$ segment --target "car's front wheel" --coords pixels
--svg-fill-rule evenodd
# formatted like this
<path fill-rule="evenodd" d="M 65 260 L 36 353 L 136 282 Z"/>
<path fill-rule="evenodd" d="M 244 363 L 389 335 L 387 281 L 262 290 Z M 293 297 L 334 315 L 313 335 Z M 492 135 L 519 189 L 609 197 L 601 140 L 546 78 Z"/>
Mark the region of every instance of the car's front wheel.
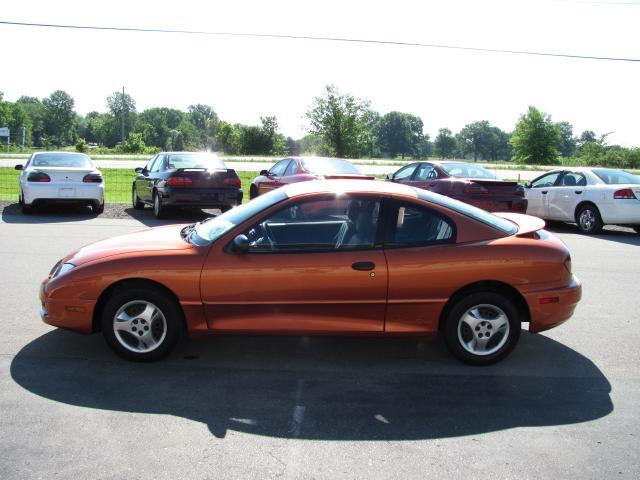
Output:
<path fill-rule="evenodd" d="M 171 299 L 161 289 L 150 287 L 137 287 L 132 289 L 116 293 L 106 303 L 102 313 L 102 333 L 107 343 L 117 354 L 126 359 L 136 361 L 151 361 L 159 359 L 168 354 L 175 345 L 179 337 L 183 323 L 183 317 L 182 312 L 176 302 Z"/>
<path fill-rule="evenodd" d="M 510 299 L 498 293 L 492 292 L 477 292 L 466 296 L 457 301 L 449 310 L 445 318 L 444 335 L 447 346 L 454 355 L 465 363 L 476 365 L 487 365 L 498 361 L 507 356 L 516 345 L 520 335 L 521 326 L 518 311 Z"/>
<path fill-rule="evenodd" d="M 603 224 L 600 214 L 596 206 L 592 204 L 583 205 L 578 212 L 576 218 L 576 222 L 581 232 L 585 234 L 596 234 L 602 230 Z"/>

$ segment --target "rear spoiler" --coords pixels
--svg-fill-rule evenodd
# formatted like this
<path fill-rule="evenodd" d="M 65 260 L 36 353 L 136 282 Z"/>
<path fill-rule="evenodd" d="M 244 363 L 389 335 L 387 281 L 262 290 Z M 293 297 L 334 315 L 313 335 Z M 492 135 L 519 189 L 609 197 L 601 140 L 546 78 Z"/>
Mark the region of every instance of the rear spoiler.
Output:
<path fill-rule="evenodd" d="M 175 174 L 179 174 L 193 172 L 206 172 L 210 170 L 208 168 L 177 168 L 179 169 L 175 169 Z M 211 170 L 213 172 L 225 172 L 231 174 L 236 174 L 236 171 L 234 169 L 224 168 L 216 168 L 215 170 Z"/>
<path fill-rule="evenodd" d="M 518 226 L 518 230 L 515 235 L 516 237 L 530 236 L 532 233 L 542 229 L 546 226 L 545 221 L 537 217 L 529 215 L 506 212 L 496 212 L 492 214 L 510 221 Z"/>

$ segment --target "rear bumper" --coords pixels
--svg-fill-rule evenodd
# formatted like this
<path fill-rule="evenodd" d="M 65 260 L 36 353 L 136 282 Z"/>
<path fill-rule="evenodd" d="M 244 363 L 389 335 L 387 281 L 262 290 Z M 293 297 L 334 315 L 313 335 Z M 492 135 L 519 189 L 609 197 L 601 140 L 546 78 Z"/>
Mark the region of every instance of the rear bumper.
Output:
<path fill-rule="evenodd" d="M 502 197 L 490 199 L 467 196 L 453 196 L 453 198 L 472 205 L 490 212 L 503 212 L 526 213 L 528 202 L 527 198 L 519 197 Z"/>
<path fill-rule="evenodd" d="M 241 189 L 194 189 L 172 188 L 166 188 L 160 191 L 161 197 L 164 205 L 169 206 L 180 206 L 204 208 L 229 207 L 233 207 L 242 204 L 243 193 Z"/>
<path fill-rule="evenodd" d="M 22 187 L 22 191 L 25 204 L 29 205 L 39 202 L 80 203 L 103 203 L 104 195 L 104 184 L 86 184 L 82 183 L 62 184 L 52 184 L 31 182 L 30 184 Z"/>
<path fill-rule="evenodd" d="M 581 298 L 582 288 L 581 282 L 574 275 L 571 282 L 567 287 L 536 291 L 524 294 L 525 299 L 529 307 L 531 318 L 530 320 L 529 331 L 534 333 L 548 330 L 565 322 L 572 316 L 577 305 Z"/>

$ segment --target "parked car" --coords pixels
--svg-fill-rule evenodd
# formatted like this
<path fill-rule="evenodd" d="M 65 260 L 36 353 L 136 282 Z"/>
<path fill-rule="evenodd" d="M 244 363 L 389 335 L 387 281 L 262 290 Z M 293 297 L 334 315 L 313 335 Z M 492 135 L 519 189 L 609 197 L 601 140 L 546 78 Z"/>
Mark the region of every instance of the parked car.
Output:
<path fill-rule="evenodd" d="M 290 157 L 282 160 L 273 165 L 269 170 L 262 170 L 259 176 L 253 180 L 250 189 L 250 198 L 252 199 L 262 194 L 285 185 L 298 182 L 322 179 L 363 179 L 372 180 L 376 177 L 366 175 L 360 172 L 357 167 L 347 160 L 337 158 L 315 157 Z"/>
<path fill-rule="evenodd" d="M 496 215 L 441 195 L 391 182 L 335 181 L 302 182 L 277 189 L 229 211 L 195 224 L 159 227 L 105 240 L 83 247 L 58 261 L 40 287 L 41 317 L 48 324 L 87 333 L 101 331 L 109 346 L 118 354 L 130 360 L 155 360 L 170 352 L 184 328 L 192 334 L 216 333 L 277 334 L 424 335 L 442 332 L 449 348 L 459 359 L 472 364 L 489 364 L 506 356 L 518 342 L 522 322 L 527 322 L 531 333 L 547 330 L 568 320 L 581 296 L 581 283 L 572 275 L 570 253 L 561 241 L 543 229 L 544 220 L 512 212 Z"/>
<path fill-rule="evenodd" d="M 568 222 L 575 222 L 584 234 L 593 234 L 599 232 L 607 224 L 630 226 L 640 233 L 640 178 L 628 172 L 615 169 L 582 167 L 584 168 L 573 168 L 555 169 L 538 177 L 526 185 L 528 204 L 527 213 L 548 220 Z"/>
<path fill-rule="evenodd" d="M 418 161 L 405 166 L 386 178 L 390 181 L 424 189 L 448 196 L 491 212 L 506 211 L 525 213 L 527 208 L 527 201 L 525 197 L 524 188 L 516 182 L 499 180 L 492 172 L 477 164 L 452 161 Z"/>
<path fill-rule="evenodd" d="M 34 208 L 47 204 L 83 204 L 91 206 L 93 212 L 98 214 L 104 212 L 104 183 L 103 176 L 87 155 L 81 153 L 63 152 L 38 152 L 31 155 L 24 166 L 20 164 L 14 167 L 21 172 L 19 179 L 19 203 L 23 214 L 31 214 Z"/>
<path fill-rule="evenodd" d="M 217 208 L 224 212 L 242 203 L 243 193 L 241 187 L 241 181 L 235 170 L 227 168 L 224 162 L 214 154 L 191 152 L 163 152 L 152 157 L 144 168 L 135 168 L 137 174 L 132 187 L 132 204 L 135 209 L 143 209 L 146 203 L 152 206 L 154 215 L 158 218 L 163 218 L 170 207 Z"/>

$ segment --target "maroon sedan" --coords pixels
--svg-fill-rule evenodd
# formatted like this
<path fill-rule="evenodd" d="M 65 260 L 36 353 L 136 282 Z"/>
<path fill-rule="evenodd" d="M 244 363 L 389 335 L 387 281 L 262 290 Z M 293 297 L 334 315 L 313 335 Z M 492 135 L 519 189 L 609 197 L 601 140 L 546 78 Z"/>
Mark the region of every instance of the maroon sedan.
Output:
<path fill-rule="evenodd" d="M 522 213 L 526 213 L 527 203 L 523 186 L 514 181 L 504 181 L 499 179 L 492 173 L 483 167 L 473 163 L 469 163 L 449 161 L 423 161 L 408 164 L 386 178 L 390 181 L 428 190 L 451 197 L 491 212 L 500 211 L 508 211 Z"/>
<path fill-rule="evenodd" d="M 262 170 L 259 176 L 254 179 L 250 187 L 250 198 L 252 199 L 262 194 L 285 185 L 298 182 L 322 179 L 366 179 L 373 180 L 374 177 L 363 174 L 348 160 L 336 158 L 314 157 L 289 157 L 278 162 L 268 170 Z"/>

